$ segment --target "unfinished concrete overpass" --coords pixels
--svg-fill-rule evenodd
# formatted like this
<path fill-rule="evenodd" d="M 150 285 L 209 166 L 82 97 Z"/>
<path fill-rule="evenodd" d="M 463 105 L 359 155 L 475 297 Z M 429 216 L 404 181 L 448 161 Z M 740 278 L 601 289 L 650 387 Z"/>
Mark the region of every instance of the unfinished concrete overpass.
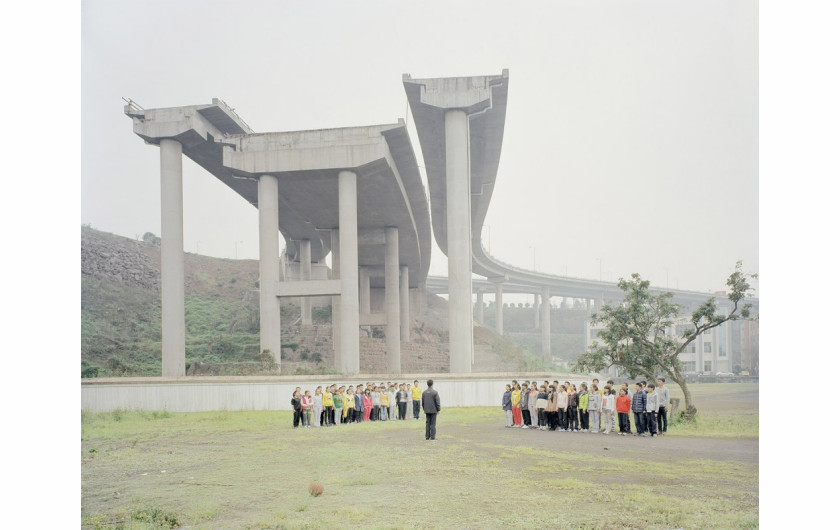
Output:
<path fill-rule="evenodd" d="M 496 180 L 504 132 L 508 89 L 508 70 L 499 75 L 417 79 L 403 75 L 403 86 L 414 118 L 424 158 L 429 190 L 427 198 L 405 122 L 334 129 L 256 133 L 220 99 L 209 104 L 145 110 L 129 100 L 123 111 L 133 120 L 134 132 L 150 144 L 160 146 L 162 221 L 162 292 L 163 376 L 184 376 L 184 331 L 182 155 L 189 157 L 259 210 L 260 258 L 260 348 L 280 360 L 280 297 L 302 297 L 302 323 L 311 322 L 311 308 L 305 299 L 312 296 L 332 296 L 334 348 L 337 368 L 346 373 L 359 372 L 359 325 L 385 325 L 388 372 L 400 373 L 400 343 L 410 336 L 409 289 L 448 293 L 449 301 L 450 372 L 471 373 L 473 362 L 473 293 L 496 292 L 496 329 L 502 333 L 502 300 L 504 292 L 533 294 L 541 299 L 537 321 L 541 326 L 543 354 L 550 352 L 550 299 L 554 296 L 587 299 L 594 310 L 604 303 L 623 299 L 623 293 L 611 282 L 564 277 L 521 269 L 494 258 L 482 247 L 480 236 Z M 428 278 L 432 234 L 448 260 L 448 278 Z M 285 238 L 287 258 L 300 263 L 300 281 L 281 281 L 278 232 Z M 690 308 L 707 300 L 711 294 L 667 289 L 675 294 L 675 301 Z M 332 252 L 332 276 L 328 279 L 311 279 L 312 264 L 322 264 Z M 383 311 L 371 314 L 370 288 L 385 288 Z M 726 296 L 715 296 L 723 306 L 728 302 Z M 475 273 L 488 280 L 472 280 Z"/>
<path fill-rule="evenodd" d="M 490 256 L 481 243 L 482 228 L 491 200 L 499 165 L 504 129 L 508 91 L 508 70 L 503 70 L 501 74 L 467 77 L 413 79 L 408 73 L 403 75 L 403 84 L 416 125 L 428 179 L 433 230 L 439 247 L 449 258 L 448 277 L 428 278 L 427 291 L 448 294 L 450 313 L 450 357 L 452 371 L 469 371 L 472 355 L 472 304 L 473 292 L 481 298 L 484 292 L 496 291 L 496 330 L 503 331 L 502 302 L 503 292 L 530 293 L 539 298 L 540 323 L 543 355 L 550 353 L 550 297 L 559 296 L 589 300 L 592 308 L 597 309 L 605 302 L 614 302 L 624 299 L 624 294 L 615 283 L 565 277 L 521 269 Z M 729 303 L 727 296 L 667 289 L 675 294 L 674 301 L 690 309 L 714 296 L 722 306 Z M 486 277 L 487 281 L 473 280 L 473 274 Z M 651 288 L 652 292 L 665 292 L 664 288 Z M 757 299 L 747 300 L 757 306 Z"/>
<path fill-rule="evenodd" d="M 337 367 L 347 373 L 359 372 L 359 325 L 386 325 L 387 363 L 389 372 L 400 373 L 400 340 L 409 340 L 409 289 L 423 285 L 429 269 L 431 242 L 428 202 L 404 121 L 390 124 L 306 131 L 256 133 L 220 99 L 209 104 L 144 110 L 131 101 L 123 110 L 133 121 L 134 132 L 149 144 L 160 146 L 162 219 L 162 327 L 163 376 L 184 376 L 184 328 L 182 154 L 190 158 L 259 210 L 260 258 L 260 349 L 271 353 L 280 363 L 280 297 L 333 296 L 334 340 Z M 285 239 L 288 256 L 301 264 L 301 281 L 281 281 L 278 231 Z M 310 265 L 321 262 L 332 251 L 332 279 L 309 280 Z M 385 312 L 370 313 L 370 287 L 385 289 Z M 309 305 L 303 304 L 303 321 L 311 320 Z"/>

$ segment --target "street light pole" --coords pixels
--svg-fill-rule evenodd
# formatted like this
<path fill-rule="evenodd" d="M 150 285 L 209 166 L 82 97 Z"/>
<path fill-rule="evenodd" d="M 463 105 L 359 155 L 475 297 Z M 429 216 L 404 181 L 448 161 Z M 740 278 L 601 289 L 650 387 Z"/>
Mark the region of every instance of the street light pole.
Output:
<path fill-rule="evenodd" d="M 238 259 L 238 244 L 243 243 L 243 241 L 235 241 L 235 259 Z"/>

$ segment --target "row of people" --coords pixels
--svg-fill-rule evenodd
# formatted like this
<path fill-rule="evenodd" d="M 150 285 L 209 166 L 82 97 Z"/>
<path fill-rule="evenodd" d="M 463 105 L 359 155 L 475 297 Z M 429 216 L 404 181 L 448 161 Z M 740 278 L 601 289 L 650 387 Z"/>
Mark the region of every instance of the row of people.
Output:
<path fill-rule="evenodd" d="M 609 380 L 601 390 L 598 379 L 594 379 L 590 385 L 583 381 L 578 387 L 567 381 L 563 384 L 545 381 L 539 387 L 537 382 L 525 381 L 521 387 L 516 380 L 506 386 L 501 400 L 506 419 L 505 426 L 569 432 L 586 432 L 610 434 L 614 431 L 617 413 L 619 435 L 631 434 L 630 413 L 634 415 L 637 436 L 655 436 L 667 433 L 668 423 L 667 414 L 670 410 L 670 391 L 665 385 L 665 379 L 660 377 L 656 385 L 642 381 L 635 384 L 635 391 L 631 398 L 629 385 L 624 382 L 616 392 L 614 381 Z"/>
<path fill-rule="evenodd" d="M 377 385 L 373 383 L 339 386 L 332 384 L 323 389 L 319 385 L 313 393 L 309 390 L 303 392 L 299 386 L 295 389 L 291 402 L 294 411 L 293 420 L 293 427 L 319 427 L 366 421 L 407 420 L 409 401 L 413 406 L 412 414 L 415 420 L 419 419 L 422 391 L 416 379 L 412 387 L 407 383 L 381 383 Z"/>

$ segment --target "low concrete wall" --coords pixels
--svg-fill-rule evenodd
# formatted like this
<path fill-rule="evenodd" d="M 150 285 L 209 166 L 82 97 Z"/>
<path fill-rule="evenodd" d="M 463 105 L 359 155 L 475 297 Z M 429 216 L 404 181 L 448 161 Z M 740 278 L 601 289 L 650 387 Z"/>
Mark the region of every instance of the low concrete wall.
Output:
<path fill-rule="evenodd" d="M 180 412 L 258 410 L 291 410 L 291 396 L 297 386 L 313 392 L 316 387 L 335 383 L 341 386 L 383 382 L 410 383 L 419 379 L 421 388 L 425 389 L 429 374 L 403 374 L 398 376 L 380 375 L 362 375 L 350 377 L 328 376 L 222 377 L 84 379 L 81 383 L 81 408 L 87 412 L 106 412 L 116 410 L 139 410 Z M 528 374 L 509 373 L 505 374 L 435 374 L 431 376 L 440 395 L 441 407 L 500 406 L 505 384 L 515 379 L 521 383 L 525 380 L 541 382 L 545 380 L 571 381 L 577 384 L 583 381 L 589 382 L 591 378 L 585 375 L 537 373 Z"/>

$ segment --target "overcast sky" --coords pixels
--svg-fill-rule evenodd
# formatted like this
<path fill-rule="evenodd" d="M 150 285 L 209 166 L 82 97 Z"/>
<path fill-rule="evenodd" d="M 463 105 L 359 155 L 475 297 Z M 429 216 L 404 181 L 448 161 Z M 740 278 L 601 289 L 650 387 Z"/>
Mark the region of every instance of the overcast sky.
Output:
<path fill-rule="evenodd" d="M 401 82 L 403 72 L 416 78 L 499 74 L 508 67 L 510 78 L 507 117 L 498 178 L 482 236 L 492 255 L 516 266 L 562 275 L 613 281 L 638 271 L 655 285 L 702 291 L 722 290 L 737 260 L 743 260 L 745 270 L 759 273 L 758 202 L 758 15 L 755 1 L 499 2 L 405 2 L 143 1 L 83 0 L 82 5 L 82 125 L 81 224 L 133 238 L 150 231 L 160 235 L 159 148 L 145 145 L 121 110 L 125 96 L 148 108 L 209 104 L 214 96 L 225 100 L 258 133 L 391 123 L 406 117 L 420 166 L 422 155 Z M 258 258 L 258 211 L 184 156 L 184 250 L 219 257 Z M 434 242 L 431 275 L 447 275 L 446 259 Z"/>

